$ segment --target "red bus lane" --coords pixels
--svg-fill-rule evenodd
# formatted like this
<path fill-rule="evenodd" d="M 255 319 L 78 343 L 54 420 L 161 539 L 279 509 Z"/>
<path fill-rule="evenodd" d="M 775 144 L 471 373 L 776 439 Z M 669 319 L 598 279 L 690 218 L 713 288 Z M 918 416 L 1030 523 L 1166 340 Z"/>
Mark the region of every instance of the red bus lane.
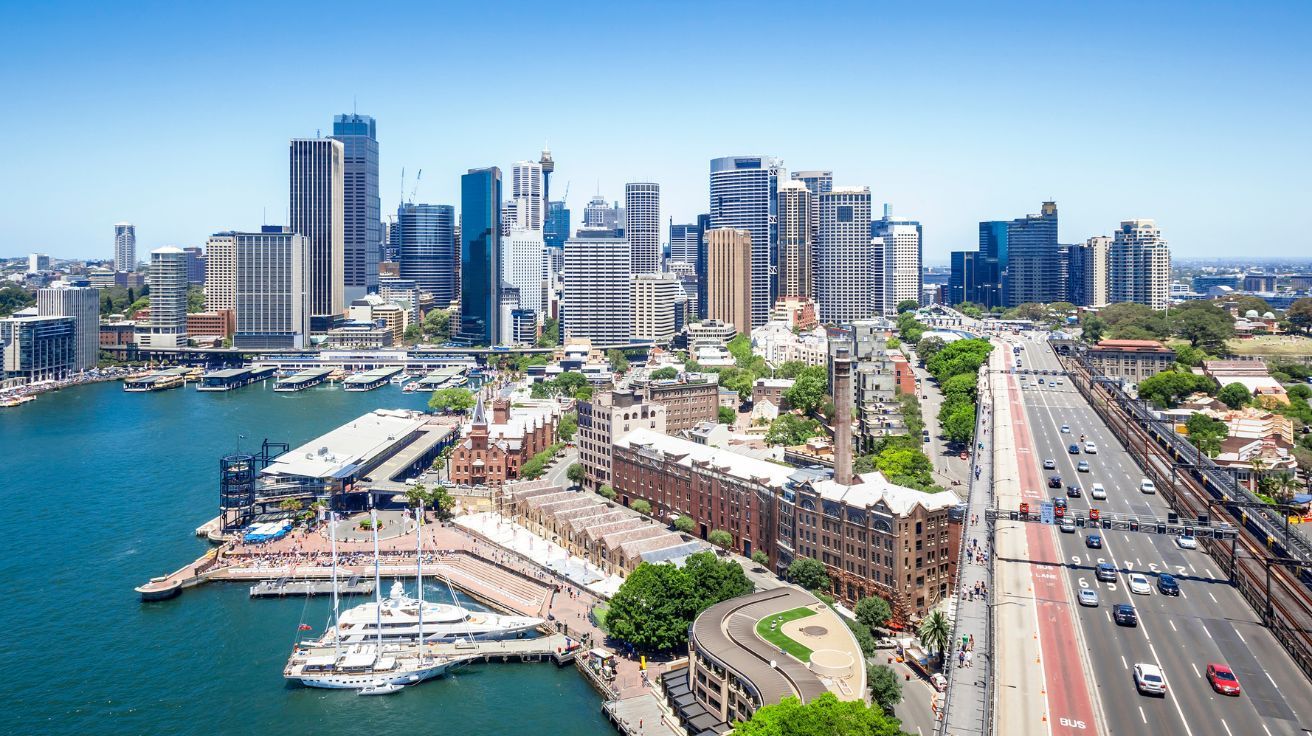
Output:
<path fill-rule="evenodd" d="M 1052 734 L 1096 734 L 1097 730 L 1087 677 L 1081 662 L 1081 655 L 1061 566 L 1064 561 L 1055 541 L 1051 527 L 1035 524 L 1024 524 L 1031 561 L 1030 572 L 1037 615 L 1047 704 L 1047 726 Z M 1012 423 L 1022 495 L 1035 508 L 1047 498 L 1047 484 L 1036 467 L 1035 450 L 1019 388 L 1013 379 L 1009 384 Z"/>

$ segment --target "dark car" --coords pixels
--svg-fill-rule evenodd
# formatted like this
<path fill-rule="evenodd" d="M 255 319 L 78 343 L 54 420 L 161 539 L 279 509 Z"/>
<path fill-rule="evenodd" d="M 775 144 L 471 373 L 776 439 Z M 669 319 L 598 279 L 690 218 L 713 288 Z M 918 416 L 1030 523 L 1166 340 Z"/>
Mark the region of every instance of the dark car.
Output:
<path fill-rule="evenodd" d="M 1087 548 L 1096 549 L 1102 549 L 1102 539 L 1100 535 L 1095 533 L 1096 534 L 1088 534 L 1085 538 L 1085 543 Z"/>
<path fill-rule="evenodd" d="M 1117 604 L 1113 606 L 1113 617 L 1116 624 L 1124 626 L 1137 626 L 1137 614 L 1133 606 L 1126 604 Z"/>
<path fill-rule="evenodd" d="M 1054 475 L 1049 477 L 1048 483 L 1049 488 L 1062 488 L 1062 479 L 1060 475 Z"/>
<path fill-rule="evenodd" d="M 1161 593 L 1165 595 L 1180 596 L 1180 589 L 1178 583 L 1172 575 L 1163 573 L 1158 577 L 1158 588 Z"/>
<path fill-rule="evenodd" d="M 1080 454 L 1080 449 L 1079 445 L 1075 444 L 1071 444 L 1068 448 L 1068 453 L 1072 455 L 1076 455 Z"/>
<path fill-rule="evenodd" d="M 1077 498 L 1082 496 L 1082 488 L 1078 485 L 1072 485 L 1067 487 L 1067 497 Z"/>
<path fill-rule="evenodd" d="M 1096 573 L 1096 579 L 1103 582 L 1115 582 L 1117 578 L 1117 569 L 1111 563 L 1104 562 L 1097 564 Z"/>

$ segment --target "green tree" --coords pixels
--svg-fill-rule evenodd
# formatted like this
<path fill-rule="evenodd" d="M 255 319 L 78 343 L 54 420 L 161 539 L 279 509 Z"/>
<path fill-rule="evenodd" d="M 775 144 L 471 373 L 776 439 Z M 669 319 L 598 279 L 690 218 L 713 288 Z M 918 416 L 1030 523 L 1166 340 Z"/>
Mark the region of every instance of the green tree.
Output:
<path fill-rule="evenodd" d="M 1185 424 L 1188 440 L 1192 444 L 1197 447 L 1209 457 L 1213 457 L 1220 452 L 1221 443 L 1228 435 L 1228 425 L 1224 422 L 1212 418 L 1200 413 L 1195 413 L 1189 417 Z"/>
<path fill-rule="evenodd" d="M 804 371 L 809 366 L 801 361 L 787 361 L 776 368 L 775 373 L 776 377 L 788 379 L 794 379 Z"/>
<path fill-rule="evenodd" d="M 1083 340 L 1090 343 L 1096 343 L 1102 340 L 1108 328 L 1107 323 L 1101 318 L 1095 315 L 1089 315 L 1084 318 L 1081 324 Z"/>
<path fill-rule="evenodd" d="M 916 353 L 922 361 L 928 361 L 948 344 L 941 338 L 933 336 L 922 338 L 915 346 Z"/>
<path fill-rule="evenodd" d="M 674 527 L 676 530 L 685 534 L 691 534 L 695 528 L 696 525 L 694 520 L 689 515 L 680 515 L 674 522 Z"/>
<path fill-rule="evenodd" d="M 1111 337 L 1119 339 L 1163 339 L 1171 334 L 1162 312 L 1156 312 L 1146 305 L 1129 302 L 1110 304 L 1099 311 L 1098 317 L 1106 323 Z"/>
<path fill-rule="evenodd" d="M 980 339 L 965 339 L 952 342 L 936 353 L 932 359 L 926 361 L 926 368 L 937 381 L 941 384 L 952 376 L 965 373 L 976 374 L 987 359 L 994 346 L 988 341 Z"/>
<path fill-rule="evenodd" d="M 474 397 L 471 391 L 458 387 L 452 387 L 435 390 L 430 397 L 428 404 L 430 410 L 443 413 L 461 413 L 470 409 L 475 403 Z"/>
<path fill-rule="evenodd" d="M 1189 341 L 1190 345 L 1214 354 L 1225 351 L 1226 340 L 1234 335 L 1233 320 L 1227 312 L 1211 302 L 1201 301 L 1191 301 L 1182 305 L 1170 313 L 1169 323 L 1174 333 Z"/>
<path fill-rule="evenodd" d="M 607 352 L 607 358 L 612 371 L 619 373 L 625 373 L 629 368 L 629 362 L 623 352 L 617 349 L 612 349 Z"/>
<path fill-rule="evenodd" d="M 924 327 L 915 317 L 913 313 L 907 313 L 899 314 L 896 321 L 898 332 L 903 342 L 914 344 L 919 342 L 924 332 Z"/>
<path fill-rule="evenodd" d="M 1046 319 L 1048 313 L 1048 309 L 1044 304 L 1030 302 L 1020 304 L 1014 308 L 1015 315 L 1019 319 L 1028 320 L 1034 322 L 1041 322 Z"/>
<path fill-rule="evenodd" d="M 1207 357 L 1206 353 L 1200 349 L 1190 346 L 1181 346 L 1175 349 L 1177 363 L 1187 367 L 1195 367 L 1200 366 Z"/>
<path fill-rule="evenodd" d="M 735 424 L 737 419 L 737 412 L 732 408 L 723 406 L 719 406 L 717 412 L 717 416 L 719 423 L 726 424 L 731 426 Z"/>
<path fill-rule="evenodd" d="M 630 505 L 631 508 L 641 514 L 646 515 L 650 515 L 652 511 L 652 506 L 647 500 L 639 498 L 632 501 Z"/>
<path fill-rule="evenodd" d="M 421 330 L 424 337 L 435 342 L 445 342 L 449 340 L 451 335 L 451 323 L 452 315 L 450 310 L 444 309 L 430 309 L 423 317 Z"/>
<path fill-rule="evenodd" d="M 404 495 L 407 501 L 407 505 L 413 508 L 417 508 L 421 502 L 427 504 L 429 499 L 429 491 L 423 484 L 417 483 L 408 487 Z"/>
<path fill-rule="evenodd" d="M 1234 304 L 1240 316 L 1244 315 L 1249 311 L 1256 311 L 1260 315 L 1272 311 L 1270 305 L 1263 299 L 1259 297 L 1251 295 L 1243 295 L 1234 300 Z"/>
<path fill-rule="evenodd" d="M 1253 398 L 1248 390 L 1242 383 L 1234 382 L 1223 387 L 1216 393 L 1216 398 L 1224 403 L 1232 409 L 1238 409 L 1247 404 Z"/>
<path fill-rule="evenodd" d="M 949 410 L 945 416 L 940 411 L 940 427 L 943 434 L 950 443 L 957 445 L 969 445 L 973 440 L 976 421 L 975 405 L 963 403 L 950 408 L 945 404 L 943 408 Z"/>
<path fill-rule="evenodd" d="M 930 654 L 937 654 L 941 656 L 947 653 L 951 631 L 950 623 L 941 611 L 935 610 L 929 616 L 922 620 L 917 630 L 918 638 Z"/>
<path fill-rule="evenodd" d="M 745 402 L 750 400 L 756 379 L 756 375 L 746 369 L 730 368 L 720 371 L 720 385 L 737 392 L 740 401 Z"/>
<path fill-rule="evenodd" d="M 551 381 L 551 388 L 557 393 L 568 396 L 574 396 L 583 389 L 588 387 L 588 382 L 586 377 L 582 373 L 571 371 L 567 371 L 560 374 Z"/>
<path fill-rule="evenodd" d="M 1214 382 L 1209 378 L 1191 373 L 1167 370 L 1142 380 L 1138 386 L 1139 397 L 1162 408 L 1174 408 L 1182 398 L 1197 392 L 1212 392 L 1215 388 Z"/>
<path fill-rule="evenodd" d="M 197 313 L 205 311 L 205 299 L 203 287 L 199 286 L 189 286 L 187 290 L 187 314 Z"/>
<path fill-rule="evenodd" d="M 302 510 L 302 501 L 298 499 L 287 499 L 279 503 L 279 509 L 283 511 L 292 512 L 296 512 Z"/>
<path fill-rule="evenodd" d="M 865 657 L 871 657 L 876 655 L 877 651 L 877 643 L 870 630 L 859 622 L 843 618 L 842 619 L 844 623 L 852 633 Z M 831 600 L 826 602 L 832 605 Z"/>
<path fill-rule="evenodd" d="M 946 401 L 964 401 L 974 403 L 977 394 L 978 380 L 977 375 L 970 373 L 960 373 L 949 378 L 940 385 Z"/>
<path fill-rule="evenodd" d="M 598 488 L 597 493 L 606 500 L 614 500 L 616 497 L 616 492 L 610 484 L 603 484 Z"/>
<path fill-rule="evenodd" d="M 896 306 L 897 313 L 900 314 L 908 312 L 913 312 L 919 308 L 919 301 L 912 299 L 906 299 L 898 302 Z"/>
<path fill-rule="evenodd" d="M 754 586 L 738 563 L 730 559 L 722 560 L 713 552 L 705 551 L 689 555 L 681 569 L 688 577 L 697 596 L 696 609 L 700 611 L 721 601 L 742 596 L 753 592 Z M 718 545 L 728 549 L 732 544 L 731 534 L 727 545 Z"/>
<path fill-rule="evenodd" d="M 560 343 L 559 324 L 557 319 L 548 317 L 544 320 L 542 330 L 537 341 L 537 346 L 546 348 L 550 347 L 554 347 Z"/>
<path fill-rule="evenodd" d="M 571 412 L 562 416 L 557 428 L 557 433 L 561 440 L 568 442 L 572 440 L 578 428 L 577 421 L 577 413 Z"/>
<path fill-rule="evenodd" d="M 782 397 L 790 406 L 806 414 L 810 414 L 820 407 L 826 396 L 828 388 L 826 379 L 809 372 L 803 372 L 794 382 L 792 386 L 784 390 Z"/>
<path fill-rule="evenodd" d="M 721 529 L 715 529 L 710 532 L 707 539 L 713 545 L 726 549 L 731 549 L 733 544 L 733 537 L 729 532 Z"/>
<path fill-rule="evenodd" d="M 451 518 L 455 503 L 455 499 L 450 494 L 447 488 L 442 485 L 436 485 L 429 491 L 428 507 L 433 510 L 439 519 L 445 520 Z"/>
<path fill-rule="evenodd" d="M 643 562 L 626 579 L 611 600 L 606 617 L 606 624 L 612 636 L 643 649 L 654 650 L 666 650 L 685 645 L 688 625 L 696 615 L 699 594 L 692 586 L 690 577 L 681 569 L 671 564 L 653 564 Z"/>
<path fill-rule="evenodd" d="M 768 565 L 769 561 L 768 555 L 760 549 L 752 551 L 751 559 L 756 565 L 764 567 Z"/>
<path fill-rule="evenodd" d="M 649 376 L 651 380 L 669 380 L 676 379 L 678 375 L 678 371 L 674 367 L 666 366 L 651 372 Z"/>
<path fill-rule="evenodd" d="M 579 463 L 572 463 L 568 468 L 566 472 L 567 479 L 576 485 L 583 483 L 586 478 L 586 469 Z"/>
<path fill-rule="evenodd" d="M 1293 327 L 1306 335 L 1312 333 L 1312 298 L 1301 298 L 1294 301 L 1286 311 L 1284 316 Z"/>
<path fill-rule="evenodd" d="M 21 286 L 12 283 L 0 286 L 0 318 L 8 317 L 15 312 L 35 304 L 36 300 L 34 293 Z M 102 293 L 102 313 L 107 313 L 104 308 L 105 293 Z"/>
<path fill-rule="evenodd" d="M 881 708 L 885 714 L 893 715 L 895 706 L 902 701 L 902 681 L 891 668 L 885 665 L 871 664 L 867 667 L 867 680 L 873 703 Z"/>
<path fill-rule="evenodd" d="M 900 722 L 886 715 L 881 708 L 868 706 L 861 700 L 840 701 L 833 693 L 826 692 L 804 705 L 797 698 L 789 697 L 776 704 L 764 706 L 756 710 L 749 721 L 733 725 L 733 733 L 737 736 L 901 736 Z"/>
<path fill-rule="evenodd" d="M 750 336 L 745 333 L 739 333 L 725 346 L 729 352 L 739 364 L 747 362 L 752 358 L 752 349 Z"/>
<path fill-rule="evenodd" d="M 933 468 L 931 461 L 922 453 L 916 450 L 902 449 L 891 449 L 879 454 L 876 459 L 876 468 L 887 477 L 906 476 L 919 478 L 923 477 L 927 483 Z"/>
<path fill-rule="evenodd" d="M 955 306 L 956 311 L 960 312 L 968 318 L 977 319 L 983 315 L 983 311 L 982 306 L 968 302 L 964 302 Z"/>
<path fill-rule="evenodd" d="M 826 591 L 830 589 L 831 585 L 825 565 L 817 560 L 805 557 L 797 557 L 789 566 L 787 570 L 787 577 L 797 584 L 809 590 L 816 591 Z"/>
<path fill-rule="evenodd" d="M 408 343 L 413 344 L 418 342 L 422 337 L 422 329 L 418 323 L 412 323 L 406 327 L 403 333 L 403 340 Z"/>
<path fill-rule="evenodd" d="M 802 444 L 812 437 L 819 435 L 821 431 L 819 423 L 814 419 L 789 413 L 785 413 L 778 416 L 771 424 L 764 438 L 767 444 L 777 446 L 794 446 Z"/>
<path fill-rule="evenodd" d="M 872 631 L 883 627 L 892 616 L 892 609 L 887 600 L 878 596 L 871 596 L 858 601 L 854 610 L 857 621 Z"/>

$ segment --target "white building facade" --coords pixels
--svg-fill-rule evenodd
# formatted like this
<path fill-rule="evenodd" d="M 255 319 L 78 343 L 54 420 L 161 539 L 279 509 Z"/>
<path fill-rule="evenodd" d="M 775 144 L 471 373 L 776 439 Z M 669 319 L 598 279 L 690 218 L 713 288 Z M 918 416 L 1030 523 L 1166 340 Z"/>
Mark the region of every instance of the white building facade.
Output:
<path fill-rule="evenodd" d="M 628 240 L 621 238 L 577 238 L 566 241 L 564 251 L 563 294 L 561 308 L 561 331 L 564 338 L 588 338 L 596 345 L 628 344 L 633 334 L 632 277 L 631 252 Z"/>
<path fill-rule="evenodd" d="M 1146 305 L 1155 310 L 1165 309 L 1168 303 L 1170 283 L 1170 253 L 1167 242 L 1163 240 L 1154 220 L 1148 219 L 1124 220 L 1115 234 L 1109 250 L 1108 264 L 1108 303 L 1132 302 Z"/>
<path fill-rule="evenodd" d="M 660 184 L 647 183 L 629 183 L 625 185 L 625 237 L 630 242 L 632 267 L 635 274 L 658 273 L 660 269 L 661 240 L 660 235 Z"/>
<path fill-rule="evenodd" d="M 871 196 L 868 187 L 839 187 L 820 195 L 820 222 L 816 262 L 816 299 L 822 321 L 832 323 L 863 319 L 871 316 L 872 298 L 879 297 L 871 277 L 872 266 L 877 262 L 882 273 L 882 258 L 871 259 Z"/>

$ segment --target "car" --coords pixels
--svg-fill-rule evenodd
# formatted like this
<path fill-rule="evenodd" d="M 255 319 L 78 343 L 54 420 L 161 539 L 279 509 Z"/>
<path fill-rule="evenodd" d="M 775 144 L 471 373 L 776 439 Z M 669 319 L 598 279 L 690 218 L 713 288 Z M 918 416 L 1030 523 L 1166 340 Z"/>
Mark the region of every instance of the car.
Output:
<path fill-rule="evenodd" d="M 1090 472 L 1090 465 L 1087 461 L 1081 460 L 1077 465 L 1077 472 Z"/>
<path fill-rule="evenodd" d="M 1151 595 L 1151 587 L 1146 576 L 1140 573 L 1131 573 L 1128 577 L 1128 586 L 1131 593 L 1139 595 Z"/>
<path fill-rule="evenodd" d="M 931 437 L 927 435 L 922 436 L 923 443 L 930 443 L 931 441 Z"/>
<path fill-rule="evenodd" d="M 1095 549 L 1101 549 L 1103 545 L 1100 534 L 1095 533 L 1086 534 L 1085 540 L 1086 548 Z"/>
<path fill-rule="evenodd" d="M 1067 502 L 1065 498 L 1059 497 L 1053 497 L 1052 501 L 1055 507 L 1064 511 L 1067 507 Z"/>
<path fill-rule="evenodd" d="M 1158 576 L 1158 591 L 1165 595 L 1180 596 L 1180 589 L 1178 583 L 1172 575 L 1164 573 Z"/>
<path fill-rule="evenodd" d="M 1055 385 L 1059 386 L 1063 385 L 1063 384 L 1062 380 L 1058 379 L 1057 378 L 1054 382 Z"/>
<path fill-rule="evenodd" d="M 1089 454 L 1097 454 L 1097 447 L 1095 443 L 1087 440 L 1084 447 L 1084 451 Z"/>
<path fill-rule="evenodd" d="M 1038 382 L 1041 386 L 1042 385 L 1045 383 L 1045 378 L 1044 380 L 1041 376 L 1038 380 Z"/>
<path fill-rule="evenodd" d="M 1176 537 L 1176 544 L 1182 549 L 1197 549 L 1197 538 L 1190 533 L 1186 532 Z"/>
<path fill-rule="evenodd" d="M 1217 663 L 1207 664 L 1206 673 L 1206 678 L 1216 692 L 1223 694 L 1237 696 L 1241 694 L 1241 687 L 1233 672 L 1227 665 Z"/>
<path fill-rule="evenodd" d="M 1048 488 L 1062 488 L 1062 479 L 1060 475 L 1054 475 L 1049 477 L 1048 482 Z"/>
<path fill-rule="evenodd" d="M 1139 486 L 1141 493 L 1148 494 L 1156 494 L 1156 489 L 1154 483 L 1150 479 L 1142 478 Z"/>
<path fill-rule="evenodd" d="M 1072 534 L 1076 531 L 1076 527 L 1073 521 L 1064 517 L 1059 526 L 1060 531 L 1063 533 L 1067 533 Z"/>
<path fill-rule="evenodd" d="M 1098 593 L 1094 590 L 1090 589 L 1082 589 L 1078 595 L 1078 601 L 1081 606 L 1090 607 L 1098 607 L 1099 603 Z"/>
<path fill-rule="evenodd" d="M 1133 627 L 1137 627 L 1137 614 L 1134 608 L 1129 604 L 1115 604 L 1112 611 L 1114 621 L 1117 625 Z"/>
<path fill-rule="evenodd" d="M 1078 485 L 1072 485 L 1067 487 L 1067 497 L 1077 498 L 1082 496 L 1082 488 Z"/>
<path fill-rule="evenodd" d="M 1069 425 L 1063 424 L 1060 428 L 1060 432 L 1063 433 L 1070 433 L 1070 429 Z"/>
<path fill-rule="evenodd" d="M 930 679 L 931 684 L 937 692 L 944 692 L 947 686 L 947 678 L 940 673 L 934 673 Z"/>
<path fill-rule="evenodd" d="M 1056 459 L 1048 458 L 1043 461 L 1043 468 L 1047 470 L 1055 469 L 1056 465 L 1055 460 Z"/>
<path fill-rule="evenodd" d="M 1157 665 L 1149 663 L 1136 663 L 1133 670 L 1134 679 L 1138 693 L 1146 695 L 1157 695 L 1166 696 L 1167 686 L 1162 670 Z"/>
<path fill-rule="evenodd" d="M 1072 455 L 1076 455 L 1080 454 L 1080 447 L 1076 444 L 1071 444 L 1068 448 L 1068 453 Z"/>
<path fill-rule="evenodd" d="M 1091 487 L 1090 494 L 1091 498 L 1098 500 L 1107 500 L 1107 494 L 1103 485 L 1099 483 L 1094 483 Z"/>

